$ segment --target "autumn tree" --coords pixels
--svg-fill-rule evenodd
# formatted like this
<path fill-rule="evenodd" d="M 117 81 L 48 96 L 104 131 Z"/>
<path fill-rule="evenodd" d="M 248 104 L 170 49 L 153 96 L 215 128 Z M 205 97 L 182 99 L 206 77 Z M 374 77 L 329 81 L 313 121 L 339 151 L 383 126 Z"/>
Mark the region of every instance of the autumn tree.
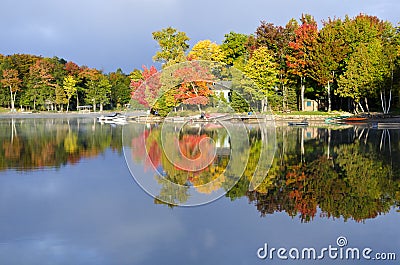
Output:
<path fill-rule="evenodd" d="M 35 64 L 37 60 L 40 60 L 44 58 L 38 56 L 27 54 L 12 54 L 14 55 L 9 55 L 4 57 L 3 62 L 3 69 L 14 69 L 18 71 L 19 76 L 21 80 L 29 75 L 30 67 Z"/>
<path fill-rule="evenodd" d="M 54 65 L 44 59 L 36 60 L 36 63 L 30 67 L 29 74 L 27 77 L 27 88 L 26 95 L 29 99 L 33 101 L 33 107 L 35 111 L 37 103 L 43 106 L 47 100 L 50 104 L 54 101 L 56 84 L 54 76 L 51 73 L 52 68 Z"/>
<path fill-rule="evenodd" d="M 14 69 L 7 69 L 3 71 L 1 82 L 3 86 L 4 87 L 9 90 L 10 93 L 11 111 L 15 112 L 15 105 L 16 95 L 18 91 L 20 91 L 21 80 L 19 79 L 18 75 L 18 71 Z"/>
<path fill-rule="evenodd" d="M 88 67 L 80 67 L 75 63 L 71 61 L 69 61 L 65 64 L 64 68 L 66 72 L 65 76 L 69 76 L 73 77 L 76 81 L 76 91 L 74 95 L 76 96 L 76 107 L 80 106 L 79 105 L 79 99 L 80 95 L 83 93 L 84 77 L 83 79 L 84 74 L 81 73 L 85 71 L 84 69 Z"/>
<path fill-rule="evenodd" d="M 311 54 L 311 60 L 309 76 L 326 89 L 326 94 L 328 102 L 328 111 L 330 112 L 332 108 L 331 99 L 331 85 L 334 81 L 334 78 L 339 75 L 340 65 L 345 58 L 347 50 L 343 39 L 341 35 L 343 31 L 343 22 L 339 19 L 330 19 L 324 23 L 323 27 L 319 32 L 317 42 L 314 49 Z"/>
<path fill-rule="evenodd" d="M 271 23 L 267 23 L 266 21 L 262 21 L 260 26 L 256 30 L 254 38 L 252 41 L 251 52 L 252 53 L 257 49 L 261 47 L 267 47 L 276 62 L 279 72 L 278 76 L 279 82 L 278 93 L 282 95 L 282 110 L 295 109 L 297 99 L 294 86 L 292 85 L 293 81 L 293 77 L 289 73 L 289 68 L 287 64 L 287 57 L 290 53 L 289 43 L 295 41 L 295 31 L 298 27 L 298 23 L 295 19 L 291 19 L 285 26 L 277 26 Z"/>
<path fill-rule="evenodd" d="M 193 62 L 193 63 L 181 66 L 172 73 L 172 76 L 175 80 L 176 84 L 178 84 L 178 92 L 175 96 L 178 102 L 182 102 L 186 104 L 190 104 L 197 105 L 200 112 L 202 111 L 200 105 L 206 105 L 208 102 L 208 97 L 213 93 L 210 88 L 210 86 L 215 78 L 208 67 L 204 66 L 197 62 Z"/>
<path fill-rule="evenodd" d="M 143 70 L 140 75 L 136 74 L 134 77 L 131 73 L 131 82 L 130 86 L 132 90 L 131 94 L 131 98 L 137 102 L 141 105 L 147 108 L 151 108 L 158 97 L 161 86 L 160 81 L 160 75 L 156 68 L 153 65 L 149 68 L 143 65 Z"/>
<path fill-rule="evenodd" d="M 203 60 L 220 62 L 224 61 L 225 57 L 224 51 L 221 49 L 220 45 L 219 45 L 214 42 L 209 41 L 211 40 L 202 40 L 204 41 L 200 41 L 194 45 L 191 51 L 189 52 L 188 57 L 189 60 Z"/>
<path fill-rule="evenodd" d="M 301 110 L 304 110 L 304 105 L 305 83 L 306 79 L 309 75 L 309 69 L 312 62 L 312 58 L 311 56 L 316 44 L 318 33 L 317 23 L 315 22 L 314 18 L 309 15 L 303 15 L 301 19 L 302 24 L 295 30 L 295 41 L 289 43 L 291 50 L 291 54 L 286 56 L 287 58 L 287 64 L 290 69 L 292 73 L 300 78 L 300 90 Z"/>
<path fill-rule="evenodd" d="M 185 32 L 181 32 L 171 27 L 169 27 L 152 33 L 154 41 L 158 41 L 159 49 L 153 57 L 153 60 L 163 63 L 163 67 L 165 67 L 175 63 L 182 62 L 186 60 L 185 55 L 186 50 L 189 48 L 189 44 L 186 42 L 190 41 Z"/>
<path fill-rule="evenodd" d="M 64 65 L 66 66 L 64 66 L 67 73 L 67 74 L 72 76 L 76 78 L 76 76 L 77 78 L 80 72 L 80 67 L 75 63 L 71 61 L 68 62 Z"/>
<path fill-rule="evenodd" d="M 69 111 L 69 107 L 71 98 L 77 93 L 77 86 L 76 88 L 77 80 L 71 75 L 69 75 L 65 77 L 64 80 L 63 88 L 66 95 L 67 103 L 67 112 Z"/>
<path fill-rule="evenodd" d="M 142 73 L 142 71 L 138 69 L 134 69 L 129 75 L 130 82 L 131 81 L 135 81 L 135 82 L 143 78 Z"/>

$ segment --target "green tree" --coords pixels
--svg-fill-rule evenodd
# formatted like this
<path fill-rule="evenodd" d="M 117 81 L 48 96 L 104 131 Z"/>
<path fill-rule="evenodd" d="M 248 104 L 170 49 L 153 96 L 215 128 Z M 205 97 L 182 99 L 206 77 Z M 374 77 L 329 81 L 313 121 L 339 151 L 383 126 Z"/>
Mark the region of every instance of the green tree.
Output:
<path fill-rule="evenodd" d="M 377 39 L 382 39 L 385 27 L 385 23 L 376 16 L 372 16 L 361 14 L 353 18 L 348 17 L 350 16 L 346 16 L 343 26 L 342 36 L 349 51 L 348 55 L 350 55 L 357 50 L 359 45 L 367 43 Z"/>
<path fill-rule="evenodd" d="M 315 48 L 311 54 L 311 62 L 309 74 L 312 79 L 313 79 L 326 89 L 328 104 L 328 111 L 331 112 L 331 84 L 333 83 L 334 79 L 338 74 L 340 66 L 346 55 L 347 50 L 346 50 L 344 41 L 341 35 L 343 31 L 343 22 L 339 19 L 330 20 L 330 19 L 326 22 L 324 22 L 324 26 L 319 32 L 317 41 Z"/>
<path fill-rule="evenodd" d="M 59 110 L 62 111 L 63 111 L 64 107 L 64 104 L 68 103 L 66 94 L 63 87 L 57 84 L 56 83 L 55 92 L 55 103 L 59 106 Z"/>
<path fill-rule="evenodd" d="M 291 19 L 284 27 L 280 26 L 276 26 L 273 24 L 262 21 L 260 26 L 256 30 L 256 34 L 254 42 L 255 47 L 267 47 L 278 64 L 279 74 L 279 92 L 282 96 L 282 110 L 292 109 L 296 109 L 297 99 L 295 91 L 296 90 L 293 84 L 293 77 L 289 73 L 289 68 L 287 62 L 287 56 L 290 54 L 289 43 L 295 41 L 295 31 L 298 27 L 298 23 L 295 19 Z"/>
<path fill-rule="evenodd" d="M 235 91 L 231 91 L 229 101 L 230 99 L 230 105 L 235 111 L 236 112 L 240 113 L 247 112 L 250 110 L 250 106 L 248 102 L 239 94 Z"/>
<path fill-rule="evenodd" d="M 118 71 L 110 73 L 109 76 L 110 84 L 112 85 L 111 90 L 111 102 L 113 106 L 119 108 L 125 104 L 129 103 L 131 97 L 130 94 L 131 91 L 130 86 L 130 80 L 129 76 L 125 75 L 120 68 L 116 70 Z"/>
<path fill-rule="evenodd" d="M 190 39 L 187 36 L 185 32 L 181 32 L 171 27 L 169 27 L 152 33 L 154 40 L 158 42 L 159 48 L 160 50 L 156 52 L 155 56 L 152 57 L 154 61 L 162 62 L 164 67 L 168 66 L 175 63 L 182 62 L 186 60 L 185 55 L 186 50 L 189 48 L 189 44 L 187 43 Z"/>
<path fill-rule="evenodd" d="M 257 99 L 264 101 L 268 97 L 273 97 L 275 94 L 275 88 L 278 82 L 278 72 L 277 65 L 274 60 L 269 50 L 265 47 L 261 47 L 254 51 L 252 56 L 244 67 L 244 71 L 247 75 L 250 78 L 258 85 L 259 91 Z M 262 110 L 265 111 L 266 103 L 267 102 L 263 102 L 262 105 L 263 106 Z"/>
<path fill-rule="evenodd" d="M 362 98 L 369 113 L 368 97 L 376 97 L 378 88 L 379 88 L 388 72 L 388 65 L 381 59 L 384 57 L 382 44 L 379 39 L 367 44 L 360 44 L 355 52 L 351 55 L 347 65 L 346 71 L 338 80 L 338 86 L 337 93 L 343 97 L 348 97 L 353 100 L 355 112 L 358 112 L 358 108 L 359 106 L 364 113 L 364 109 L 361 103 Z"/>
<path fill-rule="evenodd" d="M 345 42 L 345 47 L 348 51 L 344 63 L 344 70 L 339 82 L 341 86 L 337 94 L 343 97 L 348 97 L 353 101 L 354 111 L 357 112 L 360 106 L 363 112 L 361 101 L 363 99 L 368 111 L 368 96 L 376 99 L 378 94 L 377 90 L 383 90 L 384 86 L 384 80 L 390 80 L 390 73 L 393 66 L 390 61 L 395 56 L 389 56 L 391 50 L 388 45 L 393 38 L 393 33 L 394 29 L 390 29 L 391 25 L 374 16 L 361 14 L 353 18 L 346 16 L 344 21 L 342 33 L 342 38 Z M 350 79 L 356 82 L 351 89 Z M 378 69 L 378 73 L 372 73 L 372 68 Z M 365 72 L 366 76 L 362 76 L 361 72 Z M 378 62 L 376 57 L 380 57 Z"/>
<path fill-rule="evenodd" d="M 385 22 L 385 27 L 383 35 L 383 47 L 384 57 L 387 62 L 389 71 L 388 75 L 387 80 L 383 86 L 380 91 L 380 96 L 382 109 L 385 114 L 389 113 L 391 107 L 392 95 L 395 89 L 400 91 L 399 87 L 400 83 L 399 81 L 400 77 L 400 69 L 398 59 L 400 59 L 400 55 L 397 51 L 400 46 L 400 32 L 398 27 L 397 29 L 389 22 Z"/>
<path fill-rule="evenodd" d="M 99 72 L 98 71 L 98 75 L 89 80 L 87 86 L 86 98 L 86 102 L 90 104 L 91 102 L 93 105 L 93 110 L 96 111 L 96 107 L 97 103 L 100 105 L 99 112 L 103 111 L 103 107 L 104 105 L 109 103 L 110 101 L 111 88 L 112 86 L 110 82 L 106 76 Z"/>
<path fill-rule="evenodd" d="M 233 65 L 235 61 L 240 60 L 240 58 L 246 57 L 247 55 L 247 49 L 245 44 L 246 44 L 248 37 L 246 34 L 236 33 L 231 31 L 227 34 L 225 34 L 223 42 L 221 46 L 221 48 L 225 55 L 225 59 L 224 62 L 229 65 Z"/>

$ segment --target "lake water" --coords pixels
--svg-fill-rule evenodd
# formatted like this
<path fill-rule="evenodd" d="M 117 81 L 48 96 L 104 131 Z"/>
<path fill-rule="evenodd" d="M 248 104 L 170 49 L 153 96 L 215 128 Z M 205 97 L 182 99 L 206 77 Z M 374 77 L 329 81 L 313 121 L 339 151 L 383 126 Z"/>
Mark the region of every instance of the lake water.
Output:
<path fill-rule="evenodd" d="M 400 250 L 400 130 L 363 129 L 355 127 L 305 128 L 284 126 L 266 130 L 255 125 L 245 127 L 248 137 L 243 138 L 237 127 L 223 128 L 217 126 L 193 125 L 163 133 L 160 125 L 131 124 L 123 126 L 97 123 L 93 118 L 75 119 L 0 119 L 0 264 L 242 264 L 398 264 Z M 175 146 L 190 159 L 186 162 L 180 155 L 169 157 L 164 151 Z M 268 166 L 269 172 L 258 179 L 255 191 L 250 188 L 255 172 L 263 174 Z M 351 256 L 358 251 L 360 260 Z M 168 183 L 176 184 L 179 188 L 172 188 Z M 387 260 L 377 260 L 378 256 Z"/>

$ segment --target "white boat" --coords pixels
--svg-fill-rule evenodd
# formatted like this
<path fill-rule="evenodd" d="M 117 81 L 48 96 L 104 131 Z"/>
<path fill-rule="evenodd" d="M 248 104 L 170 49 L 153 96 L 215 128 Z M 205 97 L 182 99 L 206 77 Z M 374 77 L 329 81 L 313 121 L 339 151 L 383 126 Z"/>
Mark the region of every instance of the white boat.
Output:
<path fill-rule="evenodd" d="M 98 117 L 97 118 L 98 122 L 105 123 L 121 124 L 125 124 L 127 123 L 127 119 L 125 115 L 118 113 L 114 113 L 116 114 L 108 115 L 102 115 Z"/>

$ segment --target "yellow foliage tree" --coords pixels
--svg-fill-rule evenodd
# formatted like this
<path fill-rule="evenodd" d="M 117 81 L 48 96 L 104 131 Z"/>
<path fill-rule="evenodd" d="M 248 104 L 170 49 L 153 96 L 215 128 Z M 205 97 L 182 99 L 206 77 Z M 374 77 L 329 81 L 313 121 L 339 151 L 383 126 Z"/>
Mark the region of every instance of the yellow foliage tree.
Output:
<path fill-rule="evenodd" d="M 220 62 L 224 61 L 225 57 L 226 57 L 225 52 L 221 49 L 220 45 L 219 45 L 214 42 L 209 41 L 211 40 L 202 40 L 195 44 L 190 52 L 189 51 L 188 58 L 190 60 L 204 60 Z"/>

